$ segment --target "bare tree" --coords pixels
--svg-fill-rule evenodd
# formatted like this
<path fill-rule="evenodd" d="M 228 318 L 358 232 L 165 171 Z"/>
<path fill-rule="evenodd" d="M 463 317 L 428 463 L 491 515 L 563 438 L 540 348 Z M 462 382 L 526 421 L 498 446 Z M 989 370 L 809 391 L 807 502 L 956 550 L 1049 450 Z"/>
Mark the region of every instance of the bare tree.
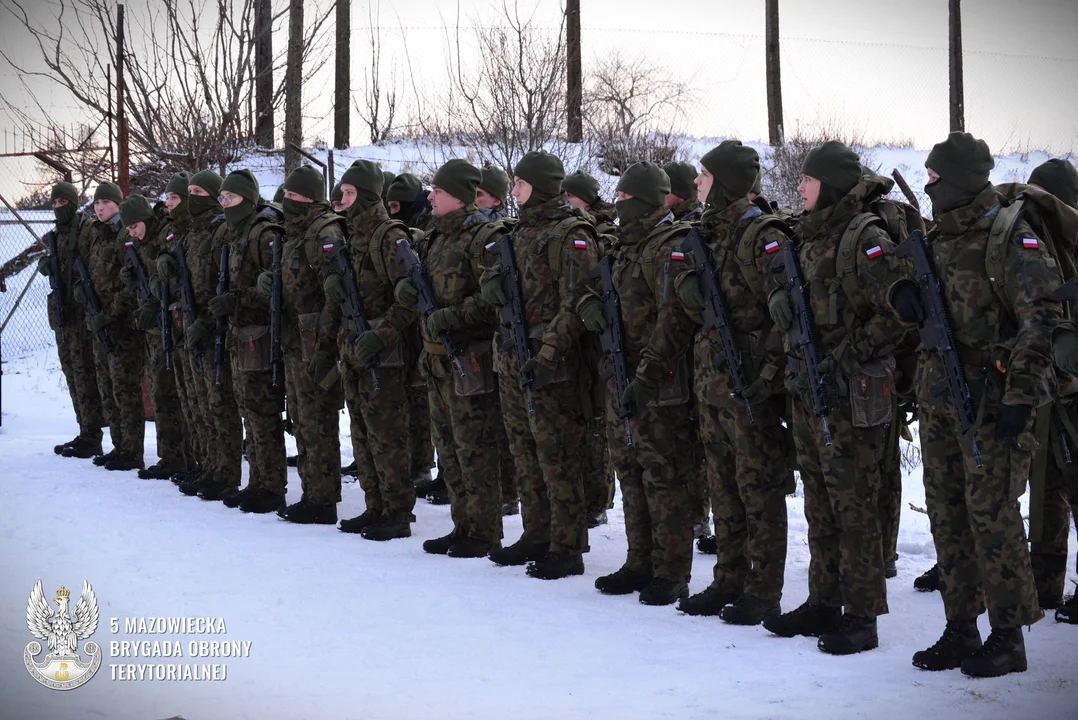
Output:
<path fill-rule="evenodd" d="M 299 166 L 299 156 L 293 147 L 302 145 L 302 119 L 303 57 L 302 53 L 303 31 L 303 16 L 304 4 L 303 0 L 289 0 L 289 29 L 287 49 L 287 62 L 285 72 L 285 127 L 284 131 L 285 153 L 285 174 L 288 174 Z"/>
<path fill-rule="evenodd" d="M 251 124 L 243 121 L 256 87 L 255 51 L 259 38 L 254 30 L 257 0 L 162 0 L 133 7 L 127 16 L 129 42 L 123 59 L 127 86 L 125 109 L 129 120 L 132 155 L 142 163 L 188 157 L 192 166 L 222 169 L 252 143 Z M 43 78 L 69 92 L 88 112 L 105 117 L 112 90 L 105 81 L 115 33 L 111 0 L 57 0 L 57 16 L 38 21 L 19 0 L 0 0 L 3 8 L 35 40 L 46 70 L 33 72 L 0 47 L 0 56 L 21 75 L 27 94 L 41 107 L 31 83 Z M 308 57 L 321 50 L 315 40 L 330 11 L 324 12 L 305 29 L 303 51 Z M 283 81 L 273 95 L 272 105 L 277 108 L 283 96 Z M 276 67 L 284 66 L 284 58 L 277 58 Z M 270 19 L 271 27 L 284 13 Z"/>
<path fill-rule="evenodd" d="M 334 148 L 344 148 L 349 144 L 350 126 L 350 64 L 351 60 L 350 45 L 350 0 L 335 0 L 336 16 L 334 115 Z"/>
<path fill-rule="evenodd" d="M 631 164 L 644 160 L 663 164 L 675 159 L 681 152 L 681 144 L 675 131 L 691 98 L 687 84 L 670 78 L 644 56 L 628 57 L 617 53 L 598 59 L 587 79 L 584 100 L 585 116 L 599 156 L 601 170 L 617 176 Z"/>
<path fill-rule="evenodd" d="M 391 72 L 387 82 L 382 73 L 382 41 L 379 20 L 380 3 L 372 2 L 368 4 L 368 19 L 367 30 L 370 55 L 370 66 L 364 76 L 364 85 L 361 105 L 358 99 L 353 100 L 357 113 L 368 129 L 371 144 L 377 144 L 386 141 L 394 130 L 398 104 L 398 84 L 395 72 Z"/>

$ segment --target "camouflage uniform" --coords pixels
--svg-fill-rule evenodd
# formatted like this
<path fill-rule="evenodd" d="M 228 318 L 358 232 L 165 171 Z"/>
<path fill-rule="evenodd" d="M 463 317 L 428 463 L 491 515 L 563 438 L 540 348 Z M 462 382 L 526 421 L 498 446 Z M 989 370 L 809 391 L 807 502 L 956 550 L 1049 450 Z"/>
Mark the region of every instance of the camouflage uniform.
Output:
<path fill-rule="evenodd" d="M 51 292 L 48 299 L 48 313 L 49 325 L 56 333 L 58 356 L 68 387 L 79 428 L 79 437 L 91 448 L 100 448 L 104 422 L 101 397 L 96 376 L 93 348 L 93 335 L 87 327 L 85 309 L 74 300 L 73 291 L 77 276 L 74 270 L 75 259 L 80 253 L 79 236 L 83 221 L 82 216 L 75 216 L 70 223 L 57 223 L 55 230 L 57 250 L 62 278 L 63 298 L 58 298 Z M 64 310 L 64 324 L 59 324 L 58 302 L 62 302 Z"/>
<path fill-rule="evenodd" d="M 143 457 L 145 421 L 141 383 L 143 375 L 144 350 L 142 335 L 134 329 L 133 312 L 137 304 L 134 294 L 125 288 L 118 274 L 124 262 L 124 245 L 125 231 L 118 231 L 119 215 L 113 221 L 102 223 L 95 219 L 86 224 L 86 230 L 80 238 L 81 253 L 85 260 L 104 315 L 108 320 L 106 328 L 112 339 L 115 351 L 109 355 L 94 332 L 94 358 L 104 410 L 110 419 L 110 435 L 117 454 L 141 464 Z"/>
<path fill-rule="evenodd" d="M 442 345 L 429 333 L 426 322 L 419 322 L 424 344 L 420 364 L 427 381 L 431 426 L 441 472 L 449 491 L 455 536 L 487 543 L 497 543 L 502 536 L 498 440 L 501 418 L 492 367 L 492 338 L 497 319 L 496 311 L 478 294 L 484 249 L 476 236 L 487 220 L 473 205 L 433 220 L 433 229 L 416 250 L 429 277 L 438 307 L 454 309 L 464 326 L 450 332 L 463 352 L 461 363 L 479 379 L 469 376 L 469 395 L 458 392 L 459 375 Z"/>
<path fill-rule="evenodd" d="M 705 210 L 703 204 L 697 198 L 693 198 L 682 201 L 670 209 L 676 222 L 696 222 L 700 221 Z"/>
<path fill-rule="evenodd" d="M 955 336 L 981 422 L 972 437 L 979 445 L 983 467 L 977 469 L 970 454 L 962 450 L 949 397 L 932 395 L 931 388 L 944 374 L 937 353 L 928 353 L 920 367 L 916 388 L 921 413 L 920 428 L 927 508 L 935 542 L 940 576 L 940 588 L 948 621 L 974 620 L 987 606 L 992 629 L 1015 629 L 1041 619 L 1018 498 L 1025 490 L 1030 468 L 1030 452 L 1034 441 L 1028 428 L 1014 441 L 997 441 L 994 434 L 1002 406 L 1043 406 L 1054 394 L 1051 354 L 1051 330 L 1062 314 L 1061 305 L 1048 299 L 1060 283 L 1059 266 L 1026 223 L 1019 221 L 1003 262 L 1007 275 L 998 282 L 990 282 L 985 269 L 986 245 L 999 198 L 995 187 L 989 185 L 968 205 L 937 216 L 937 233 L 928 247 L 947 302 Z M 991 367 L 992 354 L 998 345 L 1014 343 L 1004 377 Z"/>
<path fill-rule="evenodd" d="M 1037 594 L 1043 609 L 1048 609 L 1048 605 L 1057 603 L 1063 598 L 1066 582 L 1069 538 L 1073 518 L 1078 518 L 1078 447 L 1066 427 L 1078 427 L 1078 409 L 1073 397 L 1051 408 L 1063 426 L 1071 457 L 1071 464 L 1067 464 L 1055 429 L 1049 432 L 1047 465 L 1044 474 L 1044 495 L 1040 510 L 1040 538 L 1036 537 L 1033 520 L 1034 510 L 1031 500 L 1030 558 Z M 1047 407 L 1037 411 L 1046 412 Z"/>
<path fill-rule="evenodd" d="M 503 329 L 505 342 L 495 342 L 495 359 L 504 423 L 519 483 L 524 534 L 519 542 L 525 547 L 549 547 L 549 552 L 579 555 L 588 550 L 586 510 L 581 467 L 586 420 L 576 379 L 581 371 L 579 339 L 585 330 L 574 309 L 587 288 L 595 257 L 594 240 L 584 215 L 570 209 L 558 198 L 521 208 L 519 221 L 507 238 L 512 245 L 520 280 L 526 326 L 533 355 L 554 369 L 552 382 L 531 389 L 535 412 L 529 413 L 520 377 L 520 364 L 512 348 L 510 328 Z M 554 228 L 575 217 L 578 223 L 559 235 Z"/>

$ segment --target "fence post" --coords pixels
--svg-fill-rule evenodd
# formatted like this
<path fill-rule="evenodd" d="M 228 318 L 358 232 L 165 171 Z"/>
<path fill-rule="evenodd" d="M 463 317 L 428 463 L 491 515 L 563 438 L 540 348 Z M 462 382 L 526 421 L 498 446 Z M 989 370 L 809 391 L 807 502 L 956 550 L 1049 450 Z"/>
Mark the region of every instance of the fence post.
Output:
<path fill-rule="evenodd" d="M 769 133 L 769 143 L 773 146 L 783 145 L 783 117 L 780 68 L 779 15 L 779 0 L 766 0 L 765 13 L 765 67 Z"/>
<path fill-rule="evenodd" d="M 960 0 L 949 0 L 949 85 L 950 131 L 964 132 L 964 93 L 962 43 L 961 16 Z"/>
<path fill-rule="evenodd" d="M 567 105 L 567 138 L 569 142 L 576 143 L 582 142 L 582 73 L 580 31 L 580 0 L 567 0 L 565 13 L 566 31 Z"/>

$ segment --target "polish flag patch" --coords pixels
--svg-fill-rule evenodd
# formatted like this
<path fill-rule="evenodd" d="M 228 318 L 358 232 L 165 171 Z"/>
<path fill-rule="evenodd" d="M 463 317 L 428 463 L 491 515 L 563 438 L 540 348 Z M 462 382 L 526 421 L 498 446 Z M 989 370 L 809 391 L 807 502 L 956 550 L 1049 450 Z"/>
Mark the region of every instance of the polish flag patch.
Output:
<path fill-rule="evenodd" d="M 490 252 L 495 245 L 496 245 L 496 241 L 488 243 L 484 246 L 486 251 Z"/>
<path fill-rule="evenodd" d="M 574 240 L 574 249 L 586 249 L 587 245 L 586 241 L 581 239 Z"/>
<path fill-rule="evenodd" d="M 1037 249 L 1039 246 L 1039 242 L 1037 238 L 1026 237 L 1022 239 L 1023 247 L 1027 249 Z"/>
<path fill-rule="evenodd" d="M 671 261 L 684 261 L 685 257 L 684 253 L 679 251 L 672 251 L 670 257 Z"/>
<path fill-rule="evenodd" d="M 132 245 L 135 244 L 131 241 L 127 241 L 124 243 L 126 248 L 130 248 L 134 246 Z"/>
<path fill-rule="evenodd" d="M 175 236 L 173 233 L 169 233 L 166 237 L 166 242 L 170 243 L 174 240 Z"/>
<path fill-rule="evenodd" d="M 877 245 L 865 251 L 868 258 L 870 259 L 874 259 L 882 255 L 883 253 L 881 246 Z"/>
<path fill-rule="evenodd" d="M 333 248 L 334 247 L 333 243 L 327 243 L 329 244 L 324 244 L 322 248 L 324 253 L 326 253 L 330 252 Z"/>
<path fill-rule="evenodd" d="M 780 250 L 780 243 L 777 241 L 773 241 L 765 245 L 765 252 L 768 254 L 772 254 Z"/>

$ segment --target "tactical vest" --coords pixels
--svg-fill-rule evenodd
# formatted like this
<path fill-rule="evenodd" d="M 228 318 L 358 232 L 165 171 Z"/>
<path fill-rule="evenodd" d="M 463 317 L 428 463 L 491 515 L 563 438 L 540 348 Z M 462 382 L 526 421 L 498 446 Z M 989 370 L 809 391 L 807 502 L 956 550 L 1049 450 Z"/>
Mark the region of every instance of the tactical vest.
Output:
<path fill-rule="evenodd" d="M 619 246 L 615 248 L 613 254 L 616 262 L 624 258 L 634 265 L 631 277 L 643 277 L 653 294 L 659 286 L 659 276 L 656 272 L 665 274 L 666 268 L 657 268 L 655 258 L 661 248 L 668 240 L 676 235 L 688 233 L 692 228 L 692 224 L 688 223 L 668 220 L 673 216 L 668 215 L 657 227 L 653 229 L 638 252 L 627 246 Z M 672 289 L 663 286 L 663 297 Z"/>

